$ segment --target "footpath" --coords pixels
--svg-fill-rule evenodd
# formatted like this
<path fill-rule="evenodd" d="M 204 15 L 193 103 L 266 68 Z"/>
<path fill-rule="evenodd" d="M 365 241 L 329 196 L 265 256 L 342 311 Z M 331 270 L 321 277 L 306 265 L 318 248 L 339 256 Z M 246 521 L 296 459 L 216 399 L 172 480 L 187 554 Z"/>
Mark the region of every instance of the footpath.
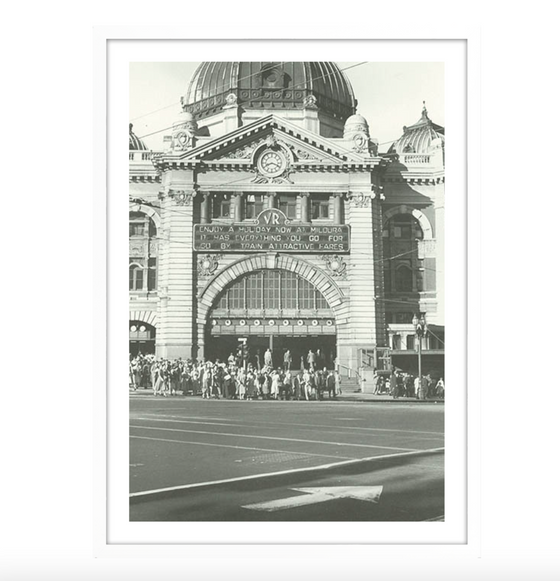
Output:
<path fill-rule="evenodd" d="M 371 403 L 412 403 L 421 405 L 424 404 L 443 404 L 445 399 L 439 398 L 431 398 L 423 400 L 416 399 L 415 397 L 403 397 L 394 398 L 389 394 L 373 394 L 343 389 L 342 393 L 333 400 L 327 396 L 322 400 L 326 402 L 331 401 Z M 153 392 L 151 388 L 139 388 L 135 392 L 130 388 L 130 395 L 143 396 L 153 396 Z M 183 393 L 179 391 L 177 396 L 182 397 Z M 201 397 L 189 395 L 186 397 Z"/>

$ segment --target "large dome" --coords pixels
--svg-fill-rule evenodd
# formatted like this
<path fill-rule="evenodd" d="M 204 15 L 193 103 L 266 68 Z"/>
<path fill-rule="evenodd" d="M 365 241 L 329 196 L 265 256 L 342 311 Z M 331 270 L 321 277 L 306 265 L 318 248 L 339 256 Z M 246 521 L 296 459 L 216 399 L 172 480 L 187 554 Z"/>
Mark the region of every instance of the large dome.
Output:
<path fill-rule="evenodd" d="M 192 77 L 183 107 L 200 119 L 213 115 L 226 105 L 226 97 L 233 93 L 237 102 L 245 109 L 301 109 L 304 105 L 313 106 L 343 121 L 355 112 L 357 103 L 350 83 L 343 71 L 334 63 L 329 62 L 205 62 L 200 65 Z"/>

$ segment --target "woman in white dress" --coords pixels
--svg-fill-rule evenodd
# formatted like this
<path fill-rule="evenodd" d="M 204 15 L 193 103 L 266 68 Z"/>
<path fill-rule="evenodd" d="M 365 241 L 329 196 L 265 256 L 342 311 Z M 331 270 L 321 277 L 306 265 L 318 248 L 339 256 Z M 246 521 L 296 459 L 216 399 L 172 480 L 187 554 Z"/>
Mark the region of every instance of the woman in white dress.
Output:
<path fill-rule="evenodd" d="M 274 370 L 271 375 L 271 394 L 273 399 L 277 400 L 279 395 L 280 379 L 280 375 L 277 370 Z"/>
<path fill-rule="evenodd" d="M 242 400 L 246 399 L 246 385 L 247 377 L 245 373 L 245 370 L 241 367 L 238 372 L 236 380 L 237 386 L 237 394 L 238 399 Z"/>

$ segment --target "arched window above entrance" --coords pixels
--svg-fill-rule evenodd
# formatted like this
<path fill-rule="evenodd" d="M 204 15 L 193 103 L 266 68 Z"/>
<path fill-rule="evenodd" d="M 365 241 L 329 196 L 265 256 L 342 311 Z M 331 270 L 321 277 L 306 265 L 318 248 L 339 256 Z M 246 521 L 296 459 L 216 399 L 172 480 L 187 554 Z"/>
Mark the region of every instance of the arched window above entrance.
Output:
<path fill-rule="evenodd" d="M 266 269 L 248 274 L 231 283 L 218 297 L 213 310 L 216 315 L 222 312 L 249 311 L 256 311 L 274 315 L 284 312 L 305 312 L 321 312 L 331 315 L 328 303 L 323 295 L 310 283 L 293 272 L 282 270 L 270 270 Z"/>

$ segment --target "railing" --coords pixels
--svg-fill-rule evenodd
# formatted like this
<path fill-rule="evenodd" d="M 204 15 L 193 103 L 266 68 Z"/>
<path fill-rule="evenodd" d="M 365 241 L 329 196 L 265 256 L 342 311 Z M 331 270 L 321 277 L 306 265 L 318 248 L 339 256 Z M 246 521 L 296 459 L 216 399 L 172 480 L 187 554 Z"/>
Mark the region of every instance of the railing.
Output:
<path fill-rule="evenodd" d="M 431 155 L 427 154 L 404 154 L 404 163 L 409 165 L 418 164 L 431 164 Z"/>
<path fill-rule="evenodd" d="M 129 151 L 129 161 L 148 161 L 152 159 L 153 153 L 152 151 Z"/>
<path fill-rule="evenodd" d="M 349 380 L 354 380 L 356 386 L 361 388 L 362 382 L 362 376 L 360 370 L 356 370 L 350 367 L 346 366 L 342 364 L 338 364 L 339 372 L 341 377 Z"/>

